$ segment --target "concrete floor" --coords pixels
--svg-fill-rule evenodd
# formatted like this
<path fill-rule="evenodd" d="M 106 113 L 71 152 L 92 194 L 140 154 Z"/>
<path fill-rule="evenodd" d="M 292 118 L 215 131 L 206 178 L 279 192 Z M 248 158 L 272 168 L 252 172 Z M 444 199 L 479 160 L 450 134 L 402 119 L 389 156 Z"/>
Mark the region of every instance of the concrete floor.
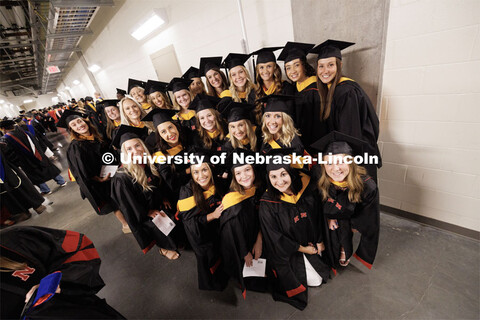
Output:
<path fill-rule="evenodd" d="M 381 233 L 379 249 L 373 269 L 368 270 L 356 260 L 321 288 L 309 288 L 309 304 L 304 311 L 299 311 L 287 304 L 273 301 L 271 294 L 248 292 L 245 302 L 233 281 L 224 292 L 206 292 L 197 290 L 196 260 L 192 251 L 183 251 L 180 260 L 168 261 L 154 250 L 145 255 L 140 250 L 132 235 L 124 235 L 121 231 L 121 225 L 112 214 L 105 216 L 96 215 L 87 200 L 82 200 L 76 183 L 70 183 L 63 189 L 50 180 L 49 185 L 54 193 L 47 197 L 54 202 L 42 215 L 33 214 L 32 218 L 20 224 L 73 230 L 86 234 L 94 242 L 102 260 L 101 274 L 107 286 L 98 294 L 129 319 L 153 319 L 170 318 L 205 319 L 209 318 L 222 319 L 240 318 L 245 319 L 341 319 L 345 318 L 408 319 L 479 319 L 480 265 L 479 242 L 474 240 L 385 214 L 381 214 Z M 63 175 L 67 177 L 64 153 L 69 142 L 60 134 L 50 134 L 50 139 L 56 144 L 61 143 L 60 159 Z"/>

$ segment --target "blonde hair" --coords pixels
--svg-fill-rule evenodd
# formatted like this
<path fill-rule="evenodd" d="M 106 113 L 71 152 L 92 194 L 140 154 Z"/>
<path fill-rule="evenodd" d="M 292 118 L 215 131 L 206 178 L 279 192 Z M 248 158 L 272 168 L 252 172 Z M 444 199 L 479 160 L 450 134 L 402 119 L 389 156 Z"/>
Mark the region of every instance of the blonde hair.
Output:
<path fill-rule="evenodd" d="M 299 130 L 295 128 L 293 120 L 287 113 L 281 112 L 282 120 L 282 126 L 280 129 L 280 136 L 279 141 L 287 147 L 290 147 L 292 141 L 296 135 L 300 136 Z M 263 143 L 267 143 L 274 140 L 274 136 L 270 133 L 266 125 L 265 116 L 265 112 L 262 118 L 262 125 Z"/>
<path fill-rule="evenodd" d="M 148 183 L 148 179 L 145 173 L 145 169 L 140 164 L 134 163 L 131 160 L 128 164 L 124 164 L 123 167 L 129 176 L 133 177 L 133 182 L 138 184 L 142 186 L 143 191 L 152 191 L 153 186 Z M 160 177 L 160 176 L 154 164 L 152 163 L 144 164 L 149 167 L 153 175 Z M 148 159 L 151 155 L 148 150 L 143 141 L 138 138 L 134 138 L 140 142 Z M 121 147 L 121 153 L 128 154 L 125 148 L 123 143 Z"/>
<path fill-rule="evenodd" d="M 15 261 L 6 257 L 2 256 L 0 256 L 0 272 L 9 272 L 26 269 L 27 265 L 24 261 L 23 263 Z"/>
<path fill-rule="evenodd" d="M 251 123 L 250 120 L 246 119 L 238 120 L 240 121 L 245 121 L 246 126 L 247 130 L 246 132 L 247 140 L 248 138 L 250 144 L 250 148 L 252 151 L 256 151 L 257 139 L 255 132 Z M 230 136 L 230 141 L 234 149 L 240 148 L 244 148 L 242 143 L 236 138 L 234 136 L 230 131 L 230 126 L 228 126 L 228 128 Z"/>
<path fill-rule="evenodd" d="M 275 61 L 275 65 L 273 75 L 273 80 L 275 87 L 275 92 L 272 94 L 281 94 L 283 85 L 282 80 L 282 73 L 281 69 Z M 257 64 L 255 68 L 257 87 L 255 91 L 257 100 L 267 95 L 263 90 L 264 82 L 260 75 L 259 68 L 259 64 Z M 261 123 L 261 120 L 263 112 L 263 103 L 257 103 L 254 110 L 255 119 L 257 123 Z M 265 88 L 268 89 L 270 88 Z"/>
<path fill-rule="evenodd" d="M 208 135 L 208 131 L 201 126 L 200 121 L 197 112 L 195 116 L 196 120 L 196 125 L 198 132 L 203 144 L 206 149 L 210 149 L 211 148 L 213 143 L 213 139 Z M 220 131 L 219 138 L 220 140 L 224 140 L 226 136 L 225 132 L 224 131 L 220 114 L 217 110 L 209 108 L 208 110 L 212 110 L 211 111 L 215 118 L 215 126 L 218 131 Z"/>
<path fill-rule="evenodd" d="M 127 115 L 126 115 L 123 107 L 124 103 L 124 101 L 129 100 L 133 101 L 140 111 L 140 119 L 141 119 L 146 116 L 147 113 L 143 110 L 142 106 L 134 99 L 130 96 L 127 96 L 121 100 L 119 104 L 120 113 L 121 117 L 121 124 L 131 126 L 135 126 L 131 121 Z M 150 133 L 155 131 L 155 129 L 152 123 L 150 122 L 143 122 L 146 127 L 148 128 L 149 132 Z"/>
<path fill-rule="evenodd" d="M 361 197 L 364 187 L 363 176 L 367 175 L 366 174 L 366 170 L 364 167 L 360 166 L 353 162 L 348 164 L 349 168 L 349 172 L 345 180 L 348 184 L 348 197 L 350 202 L 355 203 L 359 203 L 362 201 Z M 322 199 L 325 202 L 329 196 L 329 191 L 331 183 L 328 175 L 326 172 L 325 165 L 321 163 L 321 176 L 317 184 L 319 192 L 321 193 Z"/>
<path fill-rule="evenodd" d="M 174 94 L 173 93 L 174 98 L 173 99 L 173 105 L 174 109 L 178 110 L 182 110 L 182 108 L 178 103 Z M 190 102 L 189 106 L 191 104 L 194 98 L 194 97 L 193 93 L 190 90 L 186 89 L 181 89 L 187 91 L 190 97 Z"/>
<path fill-rule="evenodd" d="M 162 99 L 163 99 L 165 108 L 163 109 L 174 109 L 173 106 L 167 98 L 166 94 L 163 92 L 157 91 L 159 92 Z M 153 108 L 160 108 L 154 104 L 149 94 L 147 97 L 147 103 L 149 103 L 152 107 Z"/>
<path fill-rule="evenodd" d="M 249 95 L 252 90 L 255 91 L 256 87 L 252 80 L 248 71 L 244 66 L 240 65 L 241 69 L 245 72 L 247 80 L 246 85 L 245 84 L 246 88 L 245 95 L 246 93 L 246 98 L 247 100 Z M 230 83 L 229 90 L 231 92 L 233 101 L 237 102 L 241 102 L 241 100 L 239 97 L 238 92 L 231 78 L 230 71 L 229 69 L 228 75 Z"/>

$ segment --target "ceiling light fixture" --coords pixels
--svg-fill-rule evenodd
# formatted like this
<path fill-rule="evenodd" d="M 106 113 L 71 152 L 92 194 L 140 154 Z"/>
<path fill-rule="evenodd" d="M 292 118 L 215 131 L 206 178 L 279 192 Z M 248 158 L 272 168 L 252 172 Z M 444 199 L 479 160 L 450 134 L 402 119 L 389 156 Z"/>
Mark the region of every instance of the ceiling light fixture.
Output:
<path fill-rule="evenodd" d="M 166 23 L 167 21 L 165 10 L 161 9 L 155 9 L 153 13 L 144 23 L 137 25 L 135 29 L 131 34 L 136 40 L 142 40 L 154 31 Z"/>
<path fill-rule="evenodd" d="M 94 64 L 92 65 L 87 69 L 91 72 L 94 73 L 100 70 L 101 69 L 98 65 Z"/>

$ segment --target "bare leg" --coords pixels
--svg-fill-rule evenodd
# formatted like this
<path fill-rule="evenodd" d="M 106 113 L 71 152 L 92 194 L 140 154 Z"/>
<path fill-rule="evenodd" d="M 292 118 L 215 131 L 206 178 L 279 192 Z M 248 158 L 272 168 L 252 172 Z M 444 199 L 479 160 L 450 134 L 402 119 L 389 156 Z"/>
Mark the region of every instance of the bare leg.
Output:
<path fill-rule="evenodd" d="M 125 233 L 131 233 L 131 231 L 127 223 L 123 214 L 120 210 L 116 210 L 115 213 L 116 218 L 122 223 L 122 231 Z"/>

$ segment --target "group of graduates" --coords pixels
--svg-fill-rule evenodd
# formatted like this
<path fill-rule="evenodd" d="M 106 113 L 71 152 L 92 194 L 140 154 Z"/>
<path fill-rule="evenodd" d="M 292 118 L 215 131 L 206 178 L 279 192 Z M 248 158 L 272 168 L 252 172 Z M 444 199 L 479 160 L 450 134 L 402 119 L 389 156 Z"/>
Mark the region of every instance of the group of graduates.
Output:
<path fill-rule="evenodd" d="M 106 214 L 114 211 L 125 233 L 132 232 L 142 251 L 146 253 L 156 244 L 161 255 L 171 260 L 179 259 L 181 248 L 192 247 L 197 259 L 198 285 L 201 290 L 224 290 L 230 277 L 238 281 L 245 299 L 247 290 L 263 291 L 272 290 L 274 300 L 287 302 L 299 309 L 307 306 L 307 288 L 324 284 L 338 268 L 347 266 L 352 255 L 370 269 L 376 256 L 379 234 L 379 197 L 376 182 L 376 169 L 382 165 L 377 144 L 379 122 L 371 102 L 360 86 L 353 80 L 342 76 L 342 50 L 354 44 L 342 41 L 328 40 L 319 45 L 289 42 L 283 47 L 264 48 L 249 54 L 230 54 L 224 59 L 220 57 L 200 58 L 199 68 L 191 67 L 182 77 L 174 78 L 169 82 L 128 80 L 128 92 L 117 88 L 117 99 L 88 101 L 82 109 L 74 105 L 65 109 L 57 125 L 70 132 L 71 142 L 67 151 L 69 169 L 84 198 L 89 200 L 97 214 Z M 312 155 L 323 152 L 322 164 L 293 164 L 274 162 L 263 165 L 234 162 L 233 155 Z M 181 163 L 139 163 L 129 161 L 119 164 L 119 160 L 146 156 L 168 157 L 194 155 L 202 161 L 185 161 Z M 354 156 L 365 152 L 378 157 L 379 163 L 360 166 L 354 163 L 334 162 L 331 156 Z M 244 266 L 251 267 L 258 258 L 266 258 L 266 277 L 243 277 Z M 158 216 L 169 218 L 177 225 L 166 235 L 152 222 Z M 107 152 L 115 156 L 114 165 L 120 165 L 114 176 L 101 174 L 108 163 L 104 162 Z M 251 56 L 255 57 L 255 82 L 244 65 Z M 318 54 L 316 71 L 306 60 L 309 53 Z M 288 81 L 282 81 L 282 72 L 274 52 L 281 49 L 278 59 L 284 62 L 284 70 Z M 217 164 L 212 158 L 226 152 L 226 162 Z M 357 250 L 353 246 L 353 233 L 361 234 Z"/>

